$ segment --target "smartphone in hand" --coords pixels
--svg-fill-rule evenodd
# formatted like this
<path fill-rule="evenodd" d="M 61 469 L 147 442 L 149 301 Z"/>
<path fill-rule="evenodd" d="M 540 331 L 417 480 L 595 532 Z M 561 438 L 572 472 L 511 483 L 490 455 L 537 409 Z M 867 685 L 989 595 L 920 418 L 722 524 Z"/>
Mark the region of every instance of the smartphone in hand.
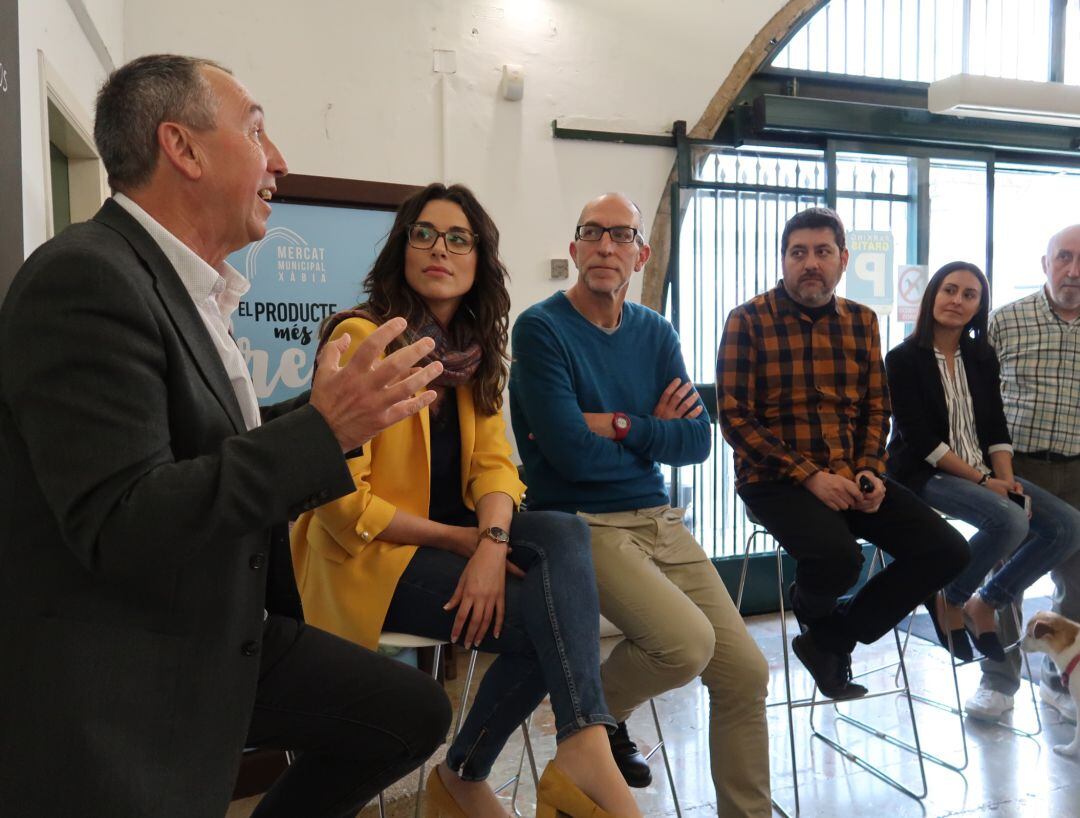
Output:
<path fill-rule="evenodd" d="M 1031 511 L 1031 499 L 1028 495 L 1013 491 L 1010 490 L 1006 492 L 1009 499 L 1021 507 L 1024 511 L 1030 515 Z"/>

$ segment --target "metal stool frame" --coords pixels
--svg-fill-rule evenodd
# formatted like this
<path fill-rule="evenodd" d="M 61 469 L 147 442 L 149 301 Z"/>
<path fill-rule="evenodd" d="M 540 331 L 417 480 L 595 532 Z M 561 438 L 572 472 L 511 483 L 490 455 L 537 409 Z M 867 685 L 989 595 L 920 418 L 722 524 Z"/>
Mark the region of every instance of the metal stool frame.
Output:
<path fill-rule="evenodd" d="M 799 793 L 793 712 L 798 708 L 810 708 L 810 720 L 811 734 L 855 764 L 906 795 L 919 801 L 926 797 L 928 788 L 909 682 L 898 632 L 893 629 L 899 659 L 898 663 L 904 684 L 893 689 L 866 694 L 858 701 L 900 694 L 906 698 L 914 736 L 921 783 L 921 795 L 819 730 L 814 723 L 814 708 L 826 702 L 817 700 L 817 686 L 810 698 L 794 699 L 792 695 L 790 662 L 784 594 L 783 548 L 778 544 L 775 550 L 777 571 L 777 589 L 782 637 L 786 698 L 780 701 L 767 702 L 766 707 L 785 706 L 787 713 L 791 770 L 795 803 L 794 815 L 800 815 L 801 807 Z M 737 609 L 741 607 L 752 544 L 756 536 L 769 534 L 765 528 L 755 523 L 755 529 L 747 539 L 736 602 Z M 773 798 L 773 808 L 787 818 L 791 815 Z M 893 667 L 886 665 L 859 673 L 860 677 Z M 872 734 L 884 737 L 879 731 L 869 730 Z"/>
<path fill-rule="evenodd" d="M 384 632 L 380 638 L 380 646 L 409 648 L 430 647 L 434 648 L 432 678 L 437 679 L 442 657 L 442 651 L 447 642 L 406 634 Z M 534 781 L 538 786 L 538 776 L 528 730 L 529 719 L 521 727 L 524 739 L 524 744 L 517 774 L 513 776 L 493 791 L 497 794 L 513 785 L 514 789 L 512 804 L 514 814 L 519 815 L 516 804 L 516 798 L 525 756 L 527 752 Z M 459 733 L 462 725 L 475 672 L 478 650 L 472 649 L 470 656 L 460 706 L 453 730 L 453 738 Z M 426 761 L 420 765 L 415 801 L 414 818 L 420 818 L 425 784 Z M 378 813 L 381 818 L 385 818 L 385 807 L 384 794 L 381 790 L 378 795 Z"/>
<path fill-rule="evenodd" d="M 956 706 L 919 694 L 911 693 L 914 700 L 956 716 L 958 721 L 962 747 L 962 761 L 954 763 L 922 749 L 922 754 L 929 761 L 956 772 L 965 770 L 970 761 L 967 740 L 965 718 L 967 714 L 962 705 L 957 670 L 981 661 L 979 657 L 966 661 L 956 660 L 950 631 L 946 633 Z M 1004 647 L 1006 652 L 1019 651 L 1027 674 L 1037 727 L 1033 730 L 1021 729 L 1001 719 L 992 720 L 978 718 L 982 723 L 1001 727 L 1020 737 L 1034 738 L 1042 732 L 1043 727 L 1039 710 L 1036 691 L 1027 655 L 1020 648 L 1020 641 Z M 901 652 L 906 653 L 912 630 L 914 611 L 908 621 Z M 914 747 L 892 736 L 886 736 L 885 741 L 914 753 Z M 1019 632 L 1022 632 L 1019 604 L 1010 606 Z M 863 729 L 874 729 L 843 714 L 838 714 L 841 719 Z"/>
<path fill-rule="evenodd" d="M 650 760 L 658 749 L 661 753 L 662 757 L 677 818 L 681 818 L 682 814 L 672 769 L 654 699 L 650 698 L 649 702 L 657 736 L 657 743 L 645 756 L 646 761 Z"/>

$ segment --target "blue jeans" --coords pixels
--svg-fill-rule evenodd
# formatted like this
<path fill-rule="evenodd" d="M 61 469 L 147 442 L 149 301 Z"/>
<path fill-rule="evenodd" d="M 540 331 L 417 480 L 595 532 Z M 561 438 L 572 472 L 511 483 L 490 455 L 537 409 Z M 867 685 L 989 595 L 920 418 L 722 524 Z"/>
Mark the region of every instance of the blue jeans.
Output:
<path fill-rule="evenodd" d="M 556 724 L 556 741 L 560 741 L 593 724 L 616 725 L 605 703 L 600 678 L 598 593 L 591 555 L 589 527 L 577 517 L 559 512 L 534 511 L 515 515 L 510 529 L 511 547 L 510 560 L 527 573 L 523 580 L 507 576 L 504 622 L 501 635 L 497 640 L 489 632 L 478 646 L 481 651 L 499 654 L 484 676 L 462 728 L 448 750 L 448 766 L 466 780 L 484 780 L 509 737 L 549 693 Z M 397 585 L 383 629 L 448 640 L 457 610 L 445 611 L 443 607 L 453 594 L 467 560 L 459 555 L 429 547 L 420 547 Z"/>
<path fill-rule="evenodd" d="M 944 589 L 945 598 L 952 605 L 963 605 L 977 589 L 983 601 L 998 610 L 1022 598 L 1023 591 L 1080 547 L 1080 512 L 1030 481 L 1017 478 L 1032 501 L 1031 521 L 1020 506 L 988 489 L 962 478 L 939 472 L 926 482 L 920 492 L 922 499 L 941 512 L 970 524 L 978 529 L 969 542 L 972 558 L 959 576 Z M 999 560 L 1006 560 L 1004 566 L 979 589 L 979 585 Z"/>

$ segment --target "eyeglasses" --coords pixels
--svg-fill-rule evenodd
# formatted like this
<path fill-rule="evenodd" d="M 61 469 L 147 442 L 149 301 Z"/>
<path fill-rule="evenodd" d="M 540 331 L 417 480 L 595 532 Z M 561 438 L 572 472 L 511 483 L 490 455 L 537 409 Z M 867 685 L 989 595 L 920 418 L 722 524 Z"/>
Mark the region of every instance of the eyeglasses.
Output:
<path fill-rule="evenodd" d="M 574 239 L 591 242 L 599 242 L 605 233 L 609 234 L 613 242 L 626 244 L 634 242 L 641 232 L 636 228 L 625 226 L 602 227 L 594 224 L 577 225 Z"/>
<path fill-rule="evenodd" d="M 427 223 L 420 222 L 409 225 L 407 237 L 408 242 L 413 248 L 425 250 L 433 247 L 441 236 L 447 249 L 451 253 L 462 255 L 467 255 L 475 248 L 479 240 L 476 234 L 463 228 L 452 228 L 447 231 L 438 231 L 434 226 Z"/>

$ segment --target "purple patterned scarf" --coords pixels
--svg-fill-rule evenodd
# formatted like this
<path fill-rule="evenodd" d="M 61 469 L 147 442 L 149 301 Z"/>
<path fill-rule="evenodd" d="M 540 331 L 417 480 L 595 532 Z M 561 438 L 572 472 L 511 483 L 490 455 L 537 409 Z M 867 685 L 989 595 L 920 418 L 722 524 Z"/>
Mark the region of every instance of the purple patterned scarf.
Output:
<path fill-rule="evenodd" d="M 443 372 L 429 384 L 439 396 L 430 409 L 437 415 L 445 390 L 470 383 L 479 365 L 482 355 L 481 346 L 472 339 L 462 348 L 453 348 L 444 328 L 428 313 L 425 322 L 419 328 L 407 327 L 398 340 L 404 347 L 424 337 L 431 337 L 436 343 L 431 353 L 418 361 L 416 365 L 422 367 L 439 360 L 443 365 Z M 335 314 L 325 321 L 320 332 L 320 338 L 316 356 L 331 336 L 335 328 L 342 322 L 351 318 L 362 318 L 380 326 L 383 321 L 367 309 L 365 304 Z"/>

